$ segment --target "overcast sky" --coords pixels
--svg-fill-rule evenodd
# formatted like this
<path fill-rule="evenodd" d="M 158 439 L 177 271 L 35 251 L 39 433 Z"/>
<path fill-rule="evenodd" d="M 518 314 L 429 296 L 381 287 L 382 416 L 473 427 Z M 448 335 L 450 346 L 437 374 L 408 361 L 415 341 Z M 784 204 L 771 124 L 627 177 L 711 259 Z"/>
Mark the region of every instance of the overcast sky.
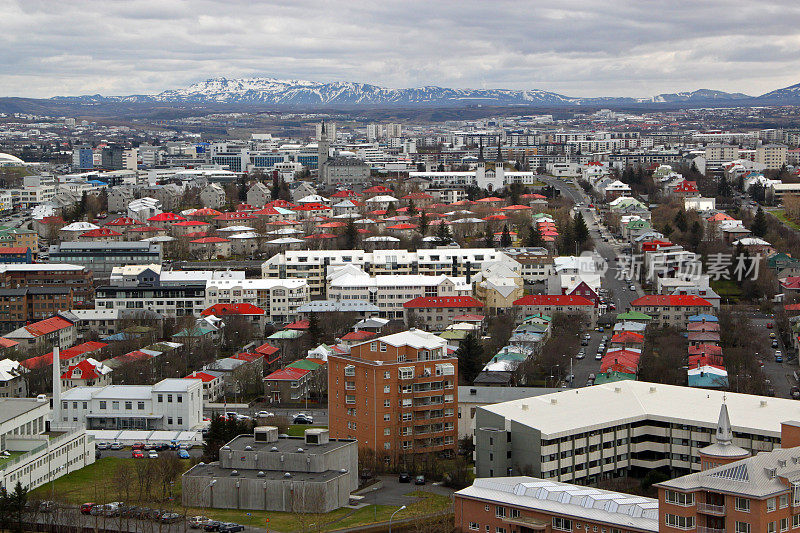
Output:
<path fill-rule="evenodd" d="M 800 82 L 800 5 L 799 1 L 705 0 L 642 0 L 474 1 L 470 0 L 336 1 L 295 0 L 282 2 L 235 0 L 216 1 L 198 0 L 84 1 L 0 0 L 0 96 L 48 97 L 55 95 L 156 93 L 213 77 L 242 77 L 263 76 L 328 81 L 358 81 L 393 87 L 432 85 L 475 88 L 537 88 L 574 96 L 649 96 L 660 93 L 707 88 L 755 95 Z"/>

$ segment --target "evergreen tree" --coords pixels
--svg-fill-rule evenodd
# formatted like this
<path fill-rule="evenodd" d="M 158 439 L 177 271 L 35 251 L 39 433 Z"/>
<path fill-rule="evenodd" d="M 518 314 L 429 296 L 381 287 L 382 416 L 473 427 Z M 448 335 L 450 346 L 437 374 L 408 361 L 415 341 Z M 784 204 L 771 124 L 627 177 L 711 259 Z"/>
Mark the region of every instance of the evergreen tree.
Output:
<path fill-rule="evenodd" d="M 688 223 L 685 212 L 682 208 L 681 210 L 677 212 L 673 220 L 675 225 L 682 233 L 687 231 L 688 227 Z"/>
<path fill-rule="evenodd" d="M 692 225 L 689 239 L 691 248 L 696 251 L 698 247 L 702 241 L 704 231 L 702 226 L 699 221 L 695 221 Z"/>
<path fill-rule="evenodd" d="M 272 184 L 270 192 L 271 199 L 274 200 L 278 199 L 280 183 L 276 172 L 273 176 Z"/>
<path fill-rule="evenodd" d="M 560 255 L 571 255 L 575 253 L 575 237 L 573 225 L 571 223 L 567 223 L 559 230 L 560 236 L 559 234 L 558 250 Z"/>
<path fill-rule="evenodd" d="M 578 243 L 582 246 L 588 241 L 590 236 L 589 231 L 582 213 L 578 211 L 573 219 L 573 226 L 575 237 Z"/>
<path fill-rule="evenodd" d="M 307 334 L 311 342 L 315 347 L 320 344 L 322 336 L 322 332 L 319 321 L 319 318 L 316 313 L 312 311 L 309 314 L 309 325 L 307 330 Z"/>
<path fill-rule="evenodd" d="M 759 206 L 752 223 L 750 228 L 753 235 L 757 237 L 764 237 L 767 232 L 767 222 L 766 217 L 761 207 Z"/>
<path fill-rule="evenodd" d="M 719 180 L 717 187 L 716 197 L 728 198 L 732 196 L 732 193 L 730 185 L 727 179 L 723 175 Z"/>
<path fill-rule="evenodd" d="M 744 192 L 744 176 L 740 175 L 737 180 L 737 184 L 736 187 L 740 192 Z"/>
<path fill-rule="evenodd" d="M 203 455 L 203 460 L 206 462 L 218 461 L 220 448 L 238 435 L 247 433 L 251 430 L 250 423 L 243 421 L 239 421 L 234 418 L 225 419 L 218 415 L 213 415 L 211 419 L 207 435 L 204 440 Z"/>
<path fill-rule="evenodd" d="M 500 242 L 501 248 L 506 248 L 510 247 L 512 243 L 512 239 L 510 235 L 509 229 L 507 224 L 505 224 L 502 231 Z"/>
<path fill-rule="evenodd" d="M 420 233 L 424 236 L 426 235 L 430 222 L 427 213 L 423 212 L 419 219 L 418 225 Z"/>
<path fill-rule="evenodd" d="M 469 201 L 475 201 L 480 194 L 480 188 L 473 184 L 468 186 L 465 191 L 466 196 Z"/>
<path fill-rule="evenodd" d="M 444 245 L 449 244 L 452 240 L 452 238 L 449 227 L 442 220 L 437 229 L 437 240 L 440 245 Z"/>
<path fill-rule="evenodd" d="M 386 210 L 386 218 L 396 216 L 397 213 L 396 208 L 394 202 L 389 202 L 389 203 Z"/>
<path fill-rule="evenodd" d="M 478 375 L 483 367 L 484 350 L 480 340 L 472 330 L 463 340 L 456 351 L 455 354 L 458 359 L 459 375 L 461 383 L 472 384 L 475 379 Z"/>
<path fill-rule="evenodd" d="M 485 228 L 484 238 L 485 246 L 488 248 L 493 248 L 495 244 L 494 243 L 494 233 L 490 223 L 489 225 L 488 222 Z"/>
<path fill-rule="evenodd" d="M 537 226 L 535 224 L 530 226 L 527 237 L 526 246 L 531 247 L 541 247 L 543 244 L 542 236 Z"/>
<path fill-rule="evenodd" d="M 356 249 L 358 242 L 359 235 L 356 225 L 355 227 L 354 219 L 350 218 L 345 229 L 344 235 L 345 239 L 345 248 L 351 250 Z"/>
<path fill-rule="evenodd" d="M 417 213 L 417 209 L 413 200 L 414 199 L 410 199 L 409 202 L 407 212 L 408 216 L 412 216 Z"/>
<path fill-rule="evenodd" d="M 674 230 L 668 221 L 664 226 L 662 232 L 665 236 L 669 237 Z"/>

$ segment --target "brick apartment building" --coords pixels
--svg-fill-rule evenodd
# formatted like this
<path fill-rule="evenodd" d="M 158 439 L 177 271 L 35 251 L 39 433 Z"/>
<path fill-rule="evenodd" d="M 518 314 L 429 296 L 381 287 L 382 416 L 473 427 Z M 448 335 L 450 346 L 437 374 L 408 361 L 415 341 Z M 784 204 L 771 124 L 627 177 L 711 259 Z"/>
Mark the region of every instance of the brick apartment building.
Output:
<path fill-rule="evenodd" d="M 70 287 L 73 291 L 74 306 L 79 308 L 86 307 L 91 307 L 94 297 L 94 289 L 92 273 L 83 266 L 67 264 L 47 264 L 36 263 L 32 264 L 0 264 L 0 289 L 32 287 Z"/>
<path fill-rule="evenodd" d="M 70 310 L 74 306 L 73 291 L 70 287 L 57 287 L 32 287 L 13 289 L 0 289 L 0 333 L 6 333 L 23 326 L 28 323 L 43 319 L 51 316 L 57 312 Z"/>
<path fill-rule="evenodd" d="M 457 449 L 457 358 L 448 354 L 446 341 L 432 334 L 414 328 L 407 331 L 373 339 L 353 346 L 348 354 L 333 354 L 328 357 L 328 380 L 329 424 L 331 436 L 337 438 L 354 438 L 364 447 L 397 459 L 409 454 L 439 453 L 451 456 Z"/>

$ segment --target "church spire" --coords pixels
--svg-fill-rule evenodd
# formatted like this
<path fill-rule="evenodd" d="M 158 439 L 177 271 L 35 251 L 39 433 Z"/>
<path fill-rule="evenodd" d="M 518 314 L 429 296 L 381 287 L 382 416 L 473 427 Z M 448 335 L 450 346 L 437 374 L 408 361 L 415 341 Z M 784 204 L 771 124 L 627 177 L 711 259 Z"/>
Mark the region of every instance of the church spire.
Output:
<path fill-rule="evenodd" d="M 501 147 L 501 134 L 498 134 L 497 153 L 496 161 L 501 164 L 503 161 Z"/>
<path fill-rule="evenodd" d="M 733 434 L 729 418 L 727 407 L 724 402 L 721 407 L 716 433 L 716 440 L 717 444 L 728 445 L 732 444 Z"/>
<path fill-rule="evenodd" d="M 479 140 L 479 151 L 478 160 L 479 162 L 483 162 L 485 161 L 484 157 L 483 146 L 482 137 L 480 137 Z"/>

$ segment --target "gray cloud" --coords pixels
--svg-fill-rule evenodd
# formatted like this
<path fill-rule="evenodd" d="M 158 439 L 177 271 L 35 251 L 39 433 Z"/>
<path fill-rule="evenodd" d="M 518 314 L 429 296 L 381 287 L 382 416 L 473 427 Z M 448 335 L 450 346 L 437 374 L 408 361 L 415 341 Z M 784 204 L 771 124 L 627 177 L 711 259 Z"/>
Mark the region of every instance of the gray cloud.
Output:
<path fill-rule="evenodd" d="M 53 2 L 42 0 L 13 0 L 0 3 L 0 49 L 0 95 L 41 97 L 70 94 L 123 94 L 159 92 L 211 77 L 267 76 L 328 81 L 359 81 L 394 87 L 421 86 L 540 88 L 574 96 L 648 96 L 662 92 L 707 88 L 758 94 L 798 82 L 800 2 L 777 0 L 755 3 L 742 0 L 673 0 L 669 2 L 610 0 L 511 1 L 433 0 L 327 2 L 323 0 L 271 1 L 154 0 Z"/>

